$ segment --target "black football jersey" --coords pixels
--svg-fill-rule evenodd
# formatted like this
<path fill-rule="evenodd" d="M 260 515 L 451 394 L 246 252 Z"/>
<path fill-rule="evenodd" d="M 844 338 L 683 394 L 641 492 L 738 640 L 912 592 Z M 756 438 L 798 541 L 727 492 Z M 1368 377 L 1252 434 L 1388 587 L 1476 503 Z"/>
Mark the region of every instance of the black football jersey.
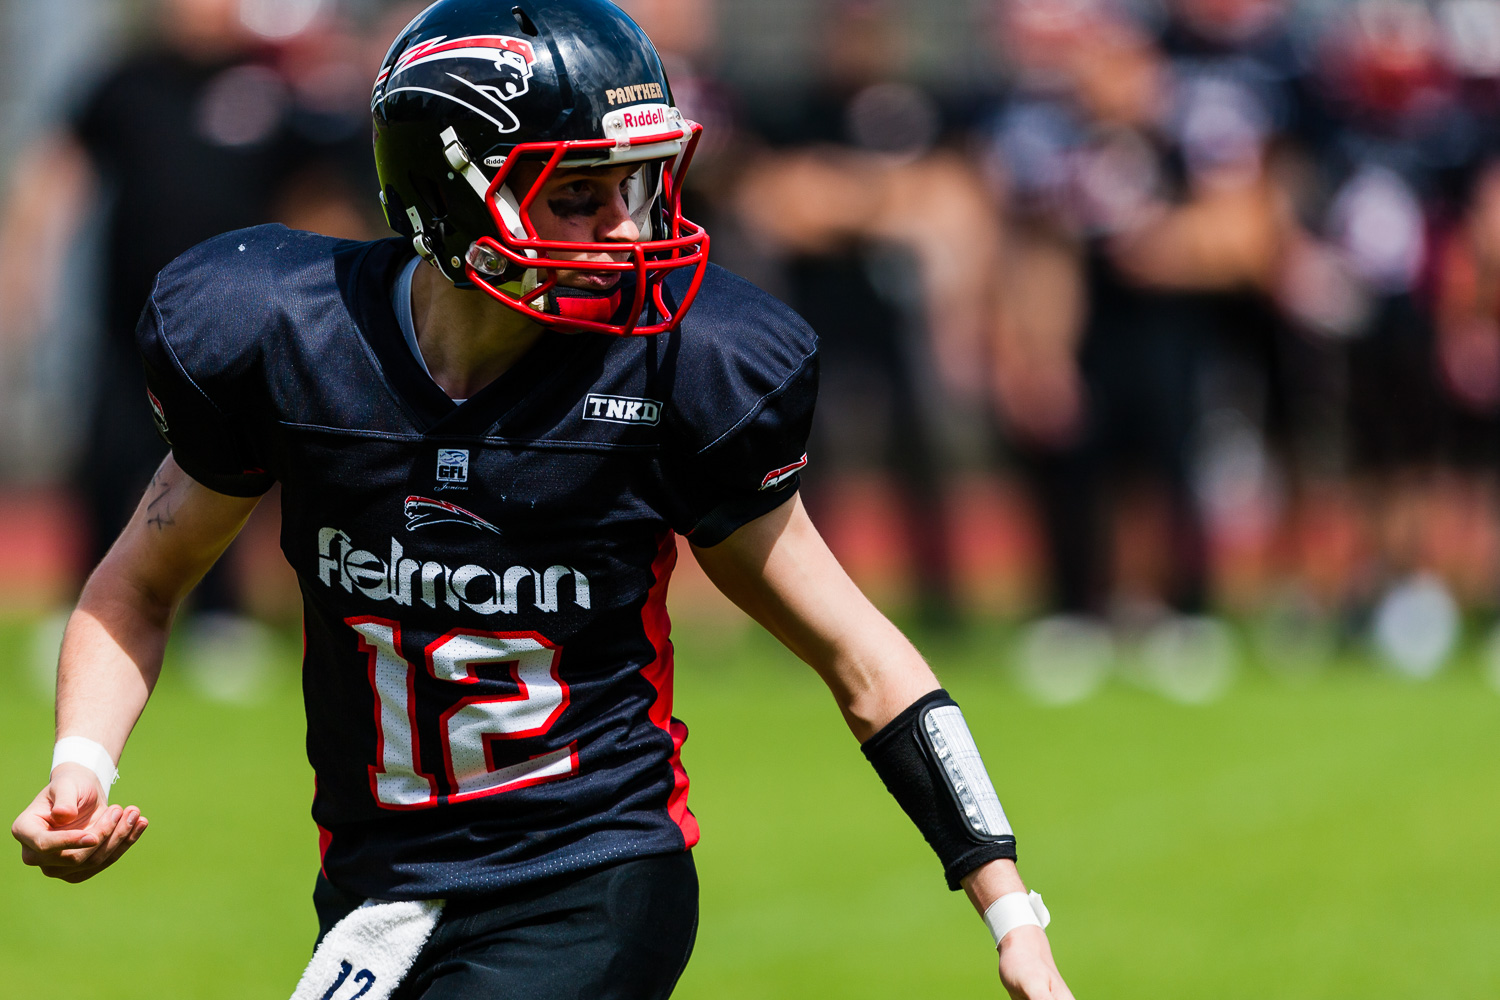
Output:
<path fill-rule="evenodd" d="M 340 889 L 386 900 L 479 894 L 623 859 L 685 850 L 699 838 L 679 757 L 687 729 L 672 716 L 673 655 L 665 599 L 678 533 L 707 546 L 794 496 L 816 393 L 816 337 L 789 308 L 729 273 L 712 267 L 680 330 L 653 338 L 547 333 L 510 371 L 459 405 L 430 380 L 403 338 L 392 304 L 391 286 L 412 252 L 400 239 L 354 244 L 267 225 L 218 237 L 193 249 L 162 271 L 138 329 L 152 405 L 180 467 L 213 491 L 250 497 L 282 484 L 282 549 L 299 577 L 305 616 L 304 692 L 325 873 Z"/>

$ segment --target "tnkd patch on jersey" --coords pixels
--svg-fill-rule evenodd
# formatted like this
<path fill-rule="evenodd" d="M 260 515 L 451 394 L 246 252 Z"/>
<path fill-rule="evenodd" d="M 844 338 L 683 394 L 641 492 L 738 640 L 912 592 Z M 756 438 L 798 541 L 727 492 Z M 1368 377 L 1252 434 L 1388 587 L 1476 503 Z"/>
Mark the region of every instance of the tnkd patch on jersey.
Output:
<path fill-rule="evenodd" d="M 588 394 L 585 399 L 583 417 L 587 420 L 629 424 L 657 425 L 660 421 L 662 406 L 660 402 L 648 399 L 595 394 Z"/>
<path fill-rule="evenodd" d="M 439 449 L 437 455 L 437 465 L 436 478 L 440 484 L 462 484 L 467 482 L 469 467 L 469 453 L 467 449 Z"/>

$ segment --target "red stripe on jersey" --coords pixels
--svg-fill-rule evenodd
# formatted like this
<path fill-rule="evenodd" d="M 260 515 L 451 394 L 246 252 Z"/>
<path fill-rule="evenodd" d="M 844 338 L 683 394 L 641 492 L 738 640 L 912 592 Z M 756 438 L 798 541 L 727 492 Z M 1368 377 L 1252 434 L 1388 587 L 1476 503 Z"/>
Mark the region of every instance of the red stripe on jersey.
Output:
<path fill-rule="evenodd" d="M 680 760 L 681 748 L 688 734 L 685 724 L 671 717 L 673 692 L 673 649 L 670 639 L 670 620 L 666 606 L 666 598 L 670 576 L 677 560 L 676 537 L 670 530 L 662 535 L 652 569 L 655 581 L 642 608 L 643 627 L 656 652 L 655 660 L 641 671 L 657 692 L 657 698 L 649 713 L 652 722 L 670 735 L 673 747 L 671 756 L 674 784 L 668 800 L 668 812 L 683 834 L 685 847 L 692 848 L 700 839 L 699 825 L 687 806 L 689 780 Z"/>
<path fill-rule="evenodd" d="M 320 871 L 326 879 L 326 855 L 332 840 L 332 832 L 320 825 L 315 823 L 318 830 L 318 846 L 320 858 Z M 318 781 L 314 775 L 314 785 L 315 789 L 314 798 L 316 802 L 318 792 Z M 304 648 L 305 646 L 305 628 L 304 630 Z"/>
<path fill-rule="evenodd" d="M 318 840 L 320 859 L 320 870 L 326 878 L 326 855 L 332 840 L 332 832 L 318 824 L 317 826 L 319 835 Z"/>
<path fill-rule="evenodd" d="M 315 823 L 318 831 L 318 847 L 320 859 L 320 871 L 326 879 L 326 855 L 332 840 L 332 833 L 321 825 Z M 306 662 L 307 640 L 306 624 L 304 619 L 301 631 L 302 635 L 302 652 L 304 669 Z M 315 804 L 318 796 L 318 780 L 314 774 L 314 798 Z"/>

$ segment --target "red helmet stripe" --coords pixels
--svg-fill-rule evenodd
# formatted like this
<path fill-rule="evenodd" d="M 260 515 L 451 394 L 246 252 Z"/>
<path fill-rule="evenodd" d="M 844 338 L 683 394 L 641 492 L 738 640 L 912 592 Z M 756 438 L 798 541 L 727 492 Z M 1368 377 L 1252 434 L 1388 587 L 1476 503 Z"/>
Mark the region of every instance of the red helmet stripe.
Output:
<path fill-rule="evenodd" d="M 523 39 L 507 36 L 471 36 L 452 40 L 442 37 L 415 44 L 398 58 L 393 71 L 398 73 L 417 61 L 443 53 L 465 49 L 493 49 L 518 53 L 530 64 L 535 62 L 535 54 L 531 43 Z"/>

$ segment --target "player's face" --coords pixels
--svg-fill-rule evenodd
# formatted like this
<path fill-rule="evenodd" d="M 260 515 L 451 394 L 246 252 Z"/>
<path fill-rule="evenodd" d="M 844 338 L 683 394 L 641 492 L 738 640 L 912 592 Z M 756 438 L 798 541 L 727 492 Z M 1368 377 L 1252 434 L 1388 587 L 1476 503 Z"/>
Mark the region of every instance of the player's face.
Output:
<path fill-rule="evenodd" d="M 632 243 L 641 241 L 642 234 L 629 212 L 628 189 L 641 164 L 623 164 L 617 166 L 582 169 L 560 170 L 548 177 L 530 208 L 530 217 L 539 237 L 546 240 L 604 243 Z M 607 291 L 620 283 L 620 272 L 558 270 L 559 285 L 593 291 Z M 572 253 L 553 251 L 548 256 L 565 260 L 624 261 L 630 256 L 626 253 Z M 517 187 L 525 191 L 538 168 L 525 172 L 517 167 Z"/>

